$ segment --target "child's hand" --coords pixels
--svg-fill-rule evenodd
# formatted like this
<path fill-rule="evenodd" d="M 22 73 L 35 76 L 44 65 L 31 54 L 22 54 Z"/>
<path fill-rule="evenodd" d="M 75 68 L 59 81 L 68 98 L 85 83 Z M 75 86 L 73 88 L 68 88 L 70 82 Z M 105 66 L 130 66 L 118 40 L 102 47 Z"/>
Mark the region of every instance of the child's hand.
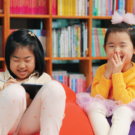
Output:
<path fill-rule="evenodd" d="M 26 97 L 27 103 L 27 107 L 29 107 L 30 103 L 31 105 L 32 100 L 27 92 L 26 93 Z"/>
<path fill-rule="evenodd" d="M 4 83 L 3 88 L 3 89 L 12 84 L 13 84 L 18 82 L 14 79 L 9 79 L 8 81 Z"/>
<path fill-rule="evenodd" d="M 114 66 L 113 71 L 112 73 L 114 74 L 115 73 L 121 73 L 122 70 L 125 62 L 126 57 L 126 53 L 122 59 L 121 58 L 119 53 L 115 53 L 113 59 L 112 57 L 113 68 Z"/>
<path fill-rule="evenodd" d="M 113 64 L 111 60 L 113 57 L 114 53 L 113 52 L 108 60 L 105 73 L 104 72 L 104 77 L 107 79 L 111 79 L 113 68 Z"/>

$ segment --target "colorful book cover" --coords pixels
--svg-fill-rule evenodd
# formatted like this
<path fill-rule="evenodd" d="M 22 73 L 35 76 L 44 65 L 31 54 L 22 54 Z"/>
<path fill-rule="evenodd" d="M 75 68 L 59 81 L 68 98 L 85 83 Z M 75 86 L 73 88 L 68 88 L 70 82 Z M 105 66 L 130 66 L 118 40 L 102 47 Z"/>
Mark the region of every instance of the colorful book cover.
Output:
<path fill-rule="evenodd" d="M 10 14 L 13 14 L 13 0 L 10 0 Z M 3 0 L 1 0 L 1 1 L 2 1 Z"/>
<path fill-rule="evenodd" d="M 95 0 L 93 0 L 93 16 L 96 16 L 96 11 L 95 4 Z"/>
<path fill-rule="evenodd" d="M 94 28 L 92 28 L 92 57 L 96 57 L 95 52 L 95 40 L 94 37 L 95 39 L 94 34 Z"/>

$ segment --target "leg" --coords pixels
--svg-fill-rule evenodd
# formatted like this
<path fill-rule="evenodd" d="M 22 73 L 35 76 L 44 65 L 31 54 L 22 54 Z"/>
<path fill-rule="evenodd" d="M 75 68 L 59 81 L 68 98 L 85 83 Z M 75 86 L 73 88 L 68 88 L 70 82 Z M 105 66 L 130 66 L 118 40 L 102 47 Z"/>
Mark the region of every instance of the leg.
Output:
<path fill-rule="evenodd" d="M 89 111 L 87 113 L 89 119 L 92 125 L 95 135 L 108 135 L 110 128 L 110 126 L 106 118 L 106 113 L 104 108 L 103 105 L 97 102 L 93 102 L 90 106 Z"/>
<path fill-rule="evenodd" d="M 112 125 L 109 135 L 127 135 L 129 134 L 130 126 L 133 120 L 133 114 L 131 110 L 131 109 L 126 106 L 122 106 L 118 108 L 114 111 L 112 119 Z"/>
<path fill-rule="evenodd" d="M 51 80 L 51 81 L 48 82 L 44 84 L 44 85 L 37 94 L 30 106 L 27 110 L 23 116 L 17 135 L 28 135 L 40 132 L 40 135 L 59 135 L 59 132 L 61 127 L 64 114 L 65 106 L 65 101 L 66 97 L 65 92 L 62 86 L 59 82 Z"/>
<path fill-rule="evenodd" d="M 7 87 L 3 90 L 0 93 L 0 135 L 7 135 L 9 132 L 9 134 L 13 134 L 15 131 L 24 112 L 26 108 L 26 94 L 24 88 L 17 84 L 13 84 Z"/>

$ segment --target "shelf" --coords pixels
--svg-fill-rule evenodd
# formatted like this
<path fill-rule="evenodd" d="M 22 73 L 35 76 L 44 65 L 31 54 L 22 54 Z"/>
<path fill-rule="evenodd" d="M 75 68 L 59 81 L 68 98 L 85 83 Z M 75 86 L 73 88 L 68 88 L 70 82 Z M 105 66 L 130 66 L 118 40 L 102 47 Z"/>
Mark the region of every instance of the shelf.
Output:
<path fill-rule="evenodd" d="M 101 20 L 108 19 L 109 20 L 113 18 L 110 16 L 92 16 L 92 19 L 103 19 Z"/>
<path fill-rule="evenodd" d="M 89 60 L 89 57 L 67 57 L 61 58 L 60 57 L 54 58 L 53 56 L 52 60 Z"/>
<path fill-rule="evenodd" d="M 5 61 L 5 58 L 4 57 L 0 57 L 0 61 Z"/>
<path fill-rule="evenodd" d="M 107 57 L 91 57 L 92 60 L 107 60 Z"/>
<path fill-rule="evenodd" d="M 4 14 L 0 14 L 0 17 L 4 17 L 5 15 Z"/>
<path fill-rule="evenodd" d="M 44 18 L 50 18 L 50 16 L 48 15 L 34 15 L 22 14 L 24 15 L 20 14 L 10 14 L 10 17 L 13 18 L 41 18 L 39 19 Z"/>
<path fill-rule="evenodd" d="M 87 16 L 64 16 L 60 15 L 62 16 L 58 15 L 53 15 L 52 18 L 55 19 L 89 19 L 91 17 Z"/>
<path fill-rule="evenodd" d="M 48 57 L 43 58 L 46 60 L 50 60 L 50 58 Z"/>

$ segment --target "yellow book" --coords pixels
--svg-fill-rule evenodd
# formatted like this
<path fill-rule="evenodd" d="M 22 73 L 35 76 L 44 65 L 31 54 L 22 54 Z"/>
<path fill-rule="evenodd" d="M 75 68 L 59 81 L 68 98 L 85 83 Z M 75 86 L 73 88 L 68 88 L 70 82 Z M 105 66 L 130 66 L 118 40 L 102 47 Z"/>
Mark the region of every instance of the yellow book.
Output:
<path fill-rule="evenodd" d="M 70 12 L 71 17 L 72 15 L 72 0 L 70 0 L 69 10 Z"/>
<path fill-rule="evenodd" d="M 64 1 L 66 0 L 61 0 L 62 4 L 61 3 L 62 7 L 62 15 L 64 15 Z"/>
<path fill-rule="evenodd" d="M 62 15 L 62 1 L 64 0 L 60 0 L 60 15 Z"/>

